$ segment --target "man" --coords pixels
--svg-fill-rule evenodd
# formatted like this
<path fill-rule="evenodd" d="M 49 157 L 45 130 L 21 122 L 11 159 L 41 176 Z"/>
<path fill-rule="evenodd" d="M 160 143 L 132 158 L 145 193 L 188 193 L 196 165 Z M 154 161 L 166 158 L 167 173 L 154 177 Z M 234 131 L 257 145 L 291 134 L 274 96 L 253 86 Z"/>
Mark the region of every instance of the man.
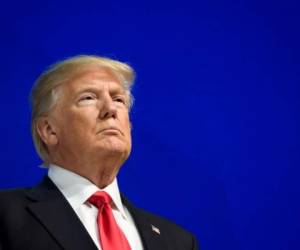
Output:
<path fill-rule="evenodd" d="M 54 250 L 58 249 L 79 250 L 126 250 L 161 250 L 193 250 L 197 249 L 196 242 L 193 236 L 171 222 L 134 207 L 119 191 L 116 177 L 121 166 L 128 157 L 131 150 L 131 125 L 129 119 L 129 111 L 132 104 L 130 89 L 134 80 L 134 71 L 129 65 L 110 59 L 94 56 L 76 56 L 54 65 L 39 77 L 32 90 L 32 132 L 36 150 L 48 168 L 48 174 L 37 187 L 4 191 L 0 195 L 0 249 L 11 250 Z"/>

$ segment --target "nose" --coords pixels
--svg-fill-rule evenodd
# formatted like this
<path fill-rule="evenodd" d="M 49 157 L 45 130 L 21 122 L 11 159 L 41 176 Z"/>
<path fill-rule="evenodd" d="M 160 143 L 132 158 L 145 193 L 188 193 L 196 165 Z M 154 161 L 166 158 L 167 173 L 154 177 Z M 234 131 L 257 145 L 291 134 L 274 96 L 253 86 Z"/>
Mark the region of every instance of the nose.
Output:
<path fill-rule="evenodd" d="M 104 98 L 102 107 L 100 109 L 100 117 L 101 119 L 116 118 L 117 116 L 117 109 L 114 101 L 113 100 L 110 96 L 108 96 Z"/>

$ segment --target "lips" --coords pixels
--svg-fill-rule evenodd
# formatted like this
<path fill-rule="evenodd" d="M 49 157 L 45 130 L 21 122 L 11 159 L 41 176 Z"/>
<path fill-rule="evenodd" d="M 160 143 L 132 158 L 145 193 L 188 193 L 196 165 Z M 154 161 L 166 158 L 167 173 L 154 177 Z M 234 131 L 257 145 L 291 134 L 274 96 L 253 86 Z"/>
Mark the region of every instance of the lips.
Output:
<path fill-rule="evenodd" d="M 117 131 L 122 134 L 123 134 L 121 130 L 116 127 L 112 127 L 114 126 L 110 127 L 107 127 L 102 129 L 97 133 L 101 133 L 107 131 Z"/>

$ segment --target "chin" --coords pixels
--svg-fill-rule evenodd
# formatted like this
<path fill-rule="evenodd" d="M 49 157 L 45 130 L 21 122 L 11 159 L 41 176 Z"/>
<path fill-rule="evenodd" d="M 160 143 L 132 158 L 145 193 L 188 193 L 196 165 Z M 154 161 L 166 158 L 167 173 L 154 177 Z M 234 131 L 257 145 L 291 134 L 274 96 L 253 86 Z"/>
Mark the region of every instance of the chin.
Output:
<path fill-rule="evenodd" d="M 98 148 L 98 152 L 103 152 L 104 154 L 111 155 L 122 155 L 126 156 L 126 159 L 129 156 L 131 149 L 132 148 L 127 145 L 126 145 L 123 143 L 115 143 L 107 145 L 102 145 Z"/>
<path fill-rule="evenodd" d="M 110 137 L 100 141 L 99 142 L 97 146 L 97 151 L 107 155 L 118 156 L 127 159 L 130 153 L 131 149 L 131 143 L 130 139 L 129 141 L 115 137 Z"/>
<path fill-rule="evenodd" d="M 102 150 L 106 152 L 109 154 L 127 154 L 125 153 L 129 150 L 127 150 L 123 147 L 109 147 L 111 148 L 106 148 Z"/>

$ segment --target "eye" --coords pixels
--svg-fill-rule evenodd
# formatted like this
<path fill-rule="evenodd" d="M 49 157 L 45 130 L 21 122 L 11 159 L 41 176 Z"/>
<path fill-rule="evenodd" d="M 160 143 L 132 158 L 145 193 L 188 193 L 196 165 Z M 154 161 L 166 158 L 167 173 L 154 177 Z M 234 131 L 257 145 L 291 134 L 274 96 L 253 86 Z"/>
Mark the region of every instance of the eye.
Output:
<path fill-rule="evenodd" d="M 91 96 L 86 96 L 84 97 L 83 97 L 79 100 L 90 100 L 95 99 Z"/>
<path fill-rule="evenodd" d="M 114 101 L 119 102 L 125 104 L 126 102 L 124 97 L 117 96 L 119 97 L 115 97 L 114 100 Z"/>
<path fill-rule="evenodd" d="M 96 100 L 96 96 L 93 94 L 85 94 L 79 97 L 79 102 L 86 102 Z"/>

